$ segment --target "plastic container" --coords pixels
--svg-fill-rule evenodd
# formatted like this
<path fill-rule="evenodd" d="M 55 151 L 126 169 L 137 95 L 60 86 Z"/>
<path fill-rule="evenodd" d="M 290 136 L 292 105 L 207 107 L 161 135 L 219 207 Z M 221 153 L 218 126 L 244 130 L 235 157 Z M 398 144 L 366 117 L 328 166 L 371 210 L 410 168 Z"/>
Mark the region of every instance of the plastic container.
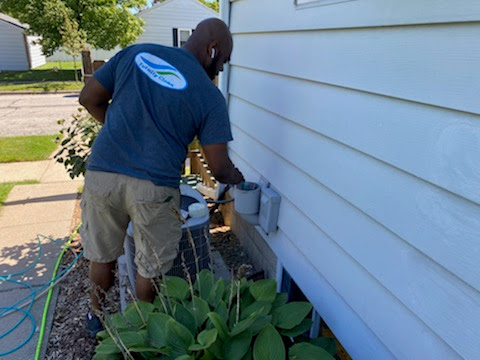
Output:
<path fill-rule="evenodd" d="M 250 215 L 259 213 L 259 202 L 260 198 L 261 190 L 260 186 L 256 183 L 250 182 L 243 182 L 235 186 L 234 195 L 234 207 L 237 212 L 241 214 Z"/>

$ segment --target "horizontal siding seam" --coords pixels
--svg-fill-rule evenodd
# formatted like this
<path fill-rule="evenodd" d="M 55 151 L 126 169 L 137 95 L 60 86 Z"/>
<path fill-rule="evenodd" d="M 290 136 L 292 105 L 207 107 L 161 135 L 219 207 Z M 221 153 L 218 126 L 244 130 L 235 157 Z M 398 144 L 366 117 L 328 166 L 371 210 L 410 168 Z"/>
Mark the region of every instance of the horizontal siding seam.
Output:
<path fill-rule="evenodd" d="M 359 29 L 363 30 L 370 29 L 401 28 L 408 27 L 427 27 L 451 25 L 455 25 L 476 24 L 480 23 L 480 20 L 466 20 L 462 21 L 456 20 L 454 21 L 424 22 L 414 23 L 398 23 L 379 25 L 364 25 L 333 27 L 321 27 L 301 28 L 297 29 L 295 28 L 276 30 L 262 30 L 240 31 L 233 31 L 231 35 L 246 35 L 265 34 L 294 33 L 305 32 L 320 31 L 355 30 Z"/>
<path fill-rule="evenodd" d="M 422 324 L 431 331 L 431 334 L 436 337 L 461 358 L 461 355 L 449 344 L 429 325 L 412 310 L 388 288 L 360 262 L 348 252 L 305 213 L 293 202 L 286 195 L 282 194 L 282 198 L 286 199 L 293 208 L 303 215 L 306 220 L 312 224 L 343 253 L 352 261 L 358 265 L 362 269 L 389 294 L 398 301 L 399 304 Z M 357 207 L 322 184 L 315 179 L 312 179 L 327 190 L 340 198 L 369 218 L 377 224 L 384 228 L 394 236 L 400 239 L 408 246 L 413 248 L 425 257 L 446 271 L 458 277 L 429 257 L 421 251 L 403 239 Z M 244 133 L 248 136 L 252 138 L 267 149 L 275 154 L 283 160 L 303 172 L 304 171 L 300 169 L 286 159 L 252 137 L 248 133 Z M 373 330 L 367 324 L 361 315 L 349 306 L 350 308 L 361 319 L 387 349 L 390 349 Z M 314 264 L 310 261 L 308 257 L 304 256 L 304 258 L 325 280 L 334 290 L 335 288 L 317 269 Z M 282 230 L 284 235 L 297 250 L 299 253 L 304 254 L 304 252 L 298 248 L 286 233 Z M 248 164 L 248 160 L 246 159 L 234 149 L 229 149 L 232 151 L 240 158 Z M 350 304 L 342 295 L 337 292 L 338 296 L 344 300 L 346 304 Z M 279 223 L 279 229 L 282 229 Z M 278 261 L 282 261 L 280 257 Z M 257 169 L 254 170 L 259 173 Z M 237 127 L 241 131 L 243 131 Z"/>
<path fill-rule="evenodd" d="M 476 288 L 445 267 L 420 249 L 410 243 L 403 238 L 394 231 L 366 212 L 336 192 L 332 189 L 313 177 L 295 164 L 261 142 L 234 123 L 231 124 L 240 131 L 253 140 L 268 151 L 273 153 L 287 163 L 311 179 L 324 189 L 348 204 L 355 209 L 394 236 L 401 240 L 406 244 L 417 251 L 439 267 L 443 269 L 457 279 L 461 283 L 477 292 L 480 292 Z M 315 224 L 311 218 L 305 213 L 299 209 L 311 222 Z M 367 154 L 370 158 L 376 159 Z M 291 199 L 286 198 L 291 202 L 293 203 Z M 324 231 L 322 230 L 323 233 L 329 235 Z M 248 163 L 248 161 L 244 159 L 244 161 Z M 351 149 L 351 147 L 345 146 Z M 235 151 L 235 153 L 239 153 Z"/>
<path fill-rule="evenodd" d="M 398 97 L 396 96 L 385 94 L 375 92 L 358 88 L 354 88 L 338 84 L 314 80 L 307 78 L 294 76 L 264 69 L 250 67 L 233 62 L 230 62 L 230 66 L 249 70 L 273 75 L 288 78 L 306 81 L 316 84 L 320 84 L 324 85 L 363 93 L 367 94 L 405 102 L 414 104 L 418 104 L 444 110 L 460 112 L 460 113 L 477 116 L 478 117 L 480 113 L 477 113 L 460 109 L 433 104 L 411 99 Z"/>
<path fill-rule="evenodd" d="M 337 144 L 381 163 L 393 169 L 401 172 L 433 187 L 444 191 L 462 200 L 477 206 L 480 204 L 473 200 L 465 197 L 450 190 L 436 184 L 415 174 L 411 173 L 388 162 L 354 147 L 347 143 L 342 142 L 336 139 L 319 132 L 318 131 L 304 125 L 296 122 L 283 116 L 264 108 L 257 104 L 251 102 L 230 91 L 229 95 L 241 101 L 249 104 L 259 109 L 275 116 L 280 119 L 292 124 L 295 126 L 305 129 Z M 252 136 L 233 122 L 232 123 L 233 125 L 249 136 L 253 138 Z M 274 150 L 270 149 L 271 151 L 276 153 Z M 259 141 L 254 138 L 257 142 Z M 299 168 L 293 164 L 292 165 Z"/>

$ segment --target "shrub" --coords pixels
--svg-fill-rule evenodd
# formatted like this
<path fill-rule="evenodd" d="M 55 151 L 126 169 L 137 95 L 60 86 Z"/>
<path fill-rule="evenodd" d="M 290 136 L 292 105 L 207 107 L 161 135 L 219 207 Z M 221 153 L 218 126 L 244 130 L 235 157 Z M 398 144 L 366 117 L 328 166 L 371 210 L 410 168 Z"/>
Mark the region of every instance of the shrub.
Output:
<path fill-rule="evenodd" d="M 101 341 L 97 346 L 94 360 L 109 359 L 154 359 L 177 360 L 199 359 L 254 360 L 271 360 L 297 359 L 306 360 L 333 359 L 336 352 L 335 339 L 325 338 L 309 339 L 303 336 L 313 324 L 307 317 L 313 306 L 307 302 L 295 302 L 287 303 L 287 293 L 276 293 L 276 280 L 248 281 L 244 279 L 231 281 L 215 280 L 212 272 L 203 269 L 198 275 L 194 285 L 178 277 L 166 277 L 161 283 L 154 303 L 136 302 L 129 304 L 124 312 L 109 315 L 104 319 L 105 330 L 97 335 Z"/>
<path fill-rule="evenodd" d="M 85 174 L 86 168 L 86 163 L 90 154 L 94 141 L 103 125 L 97 121 L 82 108 L 78 108 L 78 113 L 73 115 L 73 119 L 70 125 L 66 127 L 64 119 L 58 121 L 59 125 L 63 126 L 61 132 L 61 149 L 56 153 L 55 157 L 59 163 L 63 163 L 67 171 L 72 179 Z"/>

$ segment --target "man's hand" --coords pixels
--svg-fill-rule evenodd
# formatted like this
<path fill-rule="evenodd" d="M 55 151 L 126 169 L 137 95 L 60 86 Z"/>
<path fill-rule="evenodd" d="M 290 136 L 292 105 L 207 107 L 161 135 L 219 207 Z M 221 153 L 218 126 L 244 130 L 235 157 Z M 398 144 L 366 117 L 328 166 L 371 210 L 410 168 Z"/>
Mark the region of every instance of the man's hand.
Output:
<path fill-rule="evenodd" d="M 234 185 L 244 181 L 244 178 L 242 174 L 233 164 L 228 155 L 227 143 L 222 144 L 218 144 L 206 145 L 202 147 L 208 164 L 211 171 L 214 177 L 220 182 L 226 184 L 230 184 Z"/>
<path fill-rule="evenodd" d="M 79 103 L 87 109 L 87 110 L 95 119 L 103 124 L 105 121 L 105 117 L 109 102 L 112 96 L 93 76 L 87 82 L 80 94 Z"/>

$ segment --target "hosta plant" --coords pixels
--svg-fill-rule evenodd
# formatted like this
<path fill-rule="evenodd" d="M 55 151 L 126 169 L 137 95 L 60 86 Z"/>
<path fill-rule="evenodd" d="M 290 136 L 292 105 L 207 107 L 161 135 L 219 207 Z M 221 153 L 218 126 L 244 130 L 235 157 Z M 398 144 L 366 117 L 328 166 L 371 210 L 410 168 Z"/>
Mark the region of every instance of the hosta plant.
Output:
<path fill-rule="evenodd" d="M 129 305 L 124 312 L 106 316 L 104 323 L 106 329 L 98 334 L 99 343 L 93 360 L 116 359 L 209 360 L 214 359 L 237 360 L 282 360 L 289 359 L 310 360 L 333 359 L 336 352 L 335 340 L 328 338 L 307 339 L 304 335 L 312 325 L 312 321 L 307 317 L 313 308 L 309 302 L 295 302 L 287 303 L 287 293 L 276 293 L 276 280 L 249 281 L 245 279 L 229 281 L 215 280 L 213 274 L 207 270 L 203 270 L 198 274 L 195 284 L 178 277 L 167 277 L 161 281 L 157 296 L 153 304 L 142 302 L 135 302 Z"/>

